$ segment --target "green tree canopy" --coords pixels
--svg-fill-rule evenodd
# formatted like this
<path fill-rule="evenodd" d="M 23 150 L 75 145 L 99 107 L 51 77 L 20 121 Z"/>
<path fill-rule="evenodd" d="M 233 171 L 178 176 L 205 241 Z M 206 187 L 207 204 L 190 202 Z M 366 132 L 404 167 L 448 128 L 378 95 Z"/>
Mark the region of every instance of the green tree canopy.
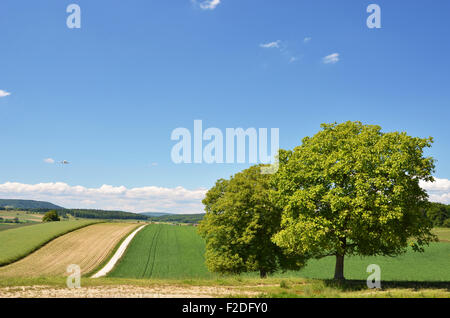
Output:
<path fill-rule="evenodd" d="M 49 222 L 60 221 L 60 219 L 57 212 L 58 211 L 52 210 L 48 212 L 44 215 L 43 219 L 43 222 Z"/>
<path fill-rule="evenodd" d="M 208 191 L 203 202 L 205 206 L 206 214 L 199 226 L 199 232 L 206 240 L 206 264 L 211 271 L 222 273 L 240 273 L 250 271 L 259 271 L 261 278 L 279 269 L 299 269 L 303 264 L 302 256 L 286 257 L 280 248 L 271 241 L 272 236 L 278 231 L 281 219 L 281 210 L 274 205 L 269 195 L 270 185 L 270 175 L 261 174 L 261 166 L 254 166 L 235 175 L 229 180 L 219 179 L 213 188 Z"/>
<path fill-rule="evenodd" d="M 444 222 L 449 219 L 450 219 L 450 206 L 448 205 L 443 204 L 439 203 L 432 203 L 426 211 L 426 213 L 428 217 L 433 224 L 433 226 L 438 227 L 443 226 Z"/>
<path fill-rule="evenodd" d="M 274 177 L 274 198 L 283 211 L 282 216 L 281 231 L 274 236 L 274 242 L 287 252 L 308 257 L 318 258 L 330 255 L 336 256 L 335 280 L 344 279 L 344 255 L 386 255 L 393 256 L 404 252 L 409 244 L 417 251 L 422 251 L 424 246 L 436 238 L 431 234 L 431 224 L 422 211 L 427 205 L 427 194 L 419 185 L 420 180 L 433 181 L 431 174 L 434 170 L 434 159 L 424 157 L 423 149 L 431 146 L 432 138 L 423 139 L 409 136 L 403 132 L 382 133 L 380 126 L 364 125 L 359 122 L 347 122 L 340 124 L 323 124 L 321 131 L 314 136 L 304 138 L 301 145 L 292 151 L 281 151 L 279 156 L 280 166 L 278 173 Z"/>

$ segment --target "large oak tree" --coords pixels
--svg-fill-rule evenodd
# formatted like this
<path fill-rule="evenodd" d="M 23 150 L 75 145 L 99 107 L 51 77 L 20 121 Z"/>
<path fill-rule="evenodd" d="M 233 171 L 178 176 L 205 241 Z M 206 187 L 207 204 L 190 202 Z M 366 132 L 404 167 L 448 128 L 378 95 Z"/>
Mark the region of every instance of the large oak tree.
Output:
<path fill-rule="evenodd" d="M 434 160 L 424 156 L 424 149 L 431 146 L 432 138 L 423 139 L 409 136 L 403 132 L 382 133 L 380 126 L 364 125 L 359 122 L 346 122 L 341 124 L 323 124 L 321 131 L 312 137 L 304 138 L 301 145 L 292 151 L 280 151 L 280 165 L 278 173 L 274 176 L 275 200 L 283 211 L 282 215 L 281 230 L 274 236 L 273 241 L 286 252 L 307 257 L 318 258 L 330 255 L 336 256 L 335 279 L 340 280 L 344 279 L 344 256 L 349 255 L 386 255 L 393 256 L 404 252 L 409 244 L 415 251 L 422 251 L 424 246 L 436 238 L 430 233 L 431 225 L 422 212 L 427 203 L 427 194 L 419 185 L 420 180 L 433 181 Z"/>

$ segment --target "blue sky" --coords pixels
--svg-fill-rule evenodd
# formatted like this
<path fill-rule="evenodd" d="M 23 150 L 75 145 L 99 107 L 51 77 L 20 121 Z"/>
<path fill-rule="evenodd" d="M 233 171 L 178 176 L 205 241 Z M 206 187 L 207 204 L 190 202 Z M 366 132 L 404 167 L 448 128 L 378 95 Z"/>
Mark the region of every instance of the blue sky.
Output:
<path fill-rule="evenodd" d="M 201 212 L 201 194 L 219 178 L 226 177 L 249 166 L 245 164 L 173 164 L 170 154 L 175 142 L 170 139 L 171 132 L 179 126 L 193 130 L 193 120 L 201 119 L 205 128 L 280 128 L 280 148 L 294 148 L 305 135 L 315 134 L 323 122 L 354 120 L 381 125 L 385 131 L 401 130 L 415 136 L 436 138 L 428 154 L 437 159 L 436 175 L 442 182 L 435 190 L 443 202 L 450 202 L 450 135 L 448 127 L 450 111 L 450 50 L 448 13 L 450 2 L 445 0 L 425 1 L 374 1 L 223 0 L 210 3 L 198 0 L 155 1 L 53 0 L 44 1 L 3 0 L 0 5 L 1 48 L 0 53 L 0 137 L 2 152 L 0 159 L 0 197 L 44 199 L 68 206 L 187 212 Z M 375 3 L 381 7 L 382 29 L 370 29 L 366 27 L 367 5 Z M 66 7 L 73 2 L 81 7 L 81 29 L 68 29 Z M 68 160 L 70 165 L 49 164 L 43 161 L 49 158 L 57 161 Z M 325 63 L 324 58 L 333 54 L 335 63 Z M 134 197 L 129 192 L 133 189 L 144 194 Z M 113 197 L 98 198 L 105 193 L 101 188 Z"/>

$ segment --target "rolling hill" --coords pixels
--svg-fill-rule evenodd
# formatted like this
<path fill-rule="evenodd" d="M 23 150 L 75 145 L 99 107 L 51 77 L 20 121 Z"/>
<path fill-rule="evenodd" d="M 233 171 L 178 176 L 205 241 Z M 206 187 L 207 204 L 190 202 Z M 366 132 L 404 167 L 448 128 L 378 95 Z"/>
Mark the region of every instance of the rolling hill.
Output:
<path fill-rule="evenodd" d="M 49 202 L 41 201 L 27 200 L 5 199 L 0 199 L 0 207 L 6 208 L 7 207 L 17 209 L 24 209 L 28 210 L 33 209 L 54 209 L 59 210 L 64 208 L 56 205 Z"/>

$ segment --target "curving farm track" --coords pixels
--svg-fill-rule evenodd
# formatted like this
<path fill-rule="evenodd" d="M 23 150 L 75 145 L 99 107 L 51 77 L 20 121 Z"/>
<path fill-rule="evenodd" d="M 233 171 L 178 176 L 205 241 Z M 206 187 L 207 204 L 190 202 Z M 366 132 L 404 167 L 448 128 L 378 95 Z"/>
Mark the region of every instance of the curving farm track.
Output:
<path fill-rule="evenodd" d="M 127 223 L 102 223 L 92 225 L 75 231 L 60 237 L 52 241 L 40 249 L 19 261 L 4 267 L 0 267 L 0 277 L 20 277 L 57 276 L 66 275 L 67 266 L 71 264 L 76 264 L 80 266 L 82 275 L 87 273 L 93 270 L 101 264 L 105 260 L 121 239 L 137 227 L 137 224 Z"/>
<path fill-rule="evenodd" d="M 116 264 L 121 258 L 125 252 L 129 244 L 137 233 L 145 227 L 147 225 L 144 225 L 134 230 L 122 243 L 116 252 L 108 262 L 102 269 L 92 276 L 92 278 L 97 278 L 105 276 L 113 269 Z"/>

